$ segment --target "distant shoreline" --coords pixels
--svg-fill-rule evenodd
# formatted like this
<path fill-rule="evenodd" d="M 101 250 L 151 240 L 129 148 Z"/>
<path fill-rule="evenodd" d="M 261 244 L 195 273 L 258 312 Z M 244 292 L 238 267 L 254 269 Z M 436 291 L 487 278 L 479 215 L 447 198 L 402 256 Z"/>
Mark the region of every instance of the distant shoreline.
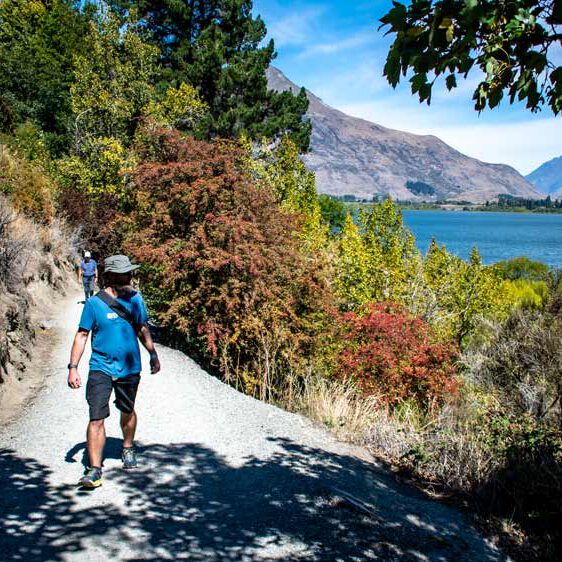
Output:
<path fill-rule="evenodd" d="M 521 214 L 562 214 L 562 208 L 544 208 L 528 209 L 524 207 L 507 207 L 494 205 L 468 204 L 459 204 L 447 203 L 443 204 L 419 203 L 408 204 L 410 203 L 396 202 L 401 210 L 424 211 L 461 212 L 476 213 L 480 212 L 485 213 L 493 212 Z M 345 208 L 352 210 L 373 206 L 374 202 L 344 202 Z"/>

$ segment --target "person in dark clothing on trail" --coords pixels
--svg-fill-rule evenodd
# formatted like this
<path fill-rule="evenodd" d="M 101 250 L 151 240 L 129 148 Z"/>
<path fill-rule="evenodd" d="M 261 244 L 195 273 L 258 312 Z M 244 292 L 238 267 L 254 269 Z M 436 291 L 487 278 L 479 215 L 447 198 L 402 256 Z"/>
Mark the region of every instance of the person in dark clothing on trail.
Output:
<path fill-rule="evenodd" d="M 91 253 L 88 251 L 84 251 L 84 258 L 79 267 L 79 280 L 82 282 L 86 301 L 94 294 L 94 286 L 97 281 L 97 277 L 98 273 L 97 268 L 97 262 L 91 257 Z"/>
<path fill-rule="evenodd" d="M 106 288 L 86 301 L 81 317 L 78 330 L 73 342 L 68 370 L 68 387 L 78 389 L 82 384 L 78 369 L 90 332 L 92 333 L 92 348 L 86 392 L 90 419 L 87 429 L 87 446 L 89 466 L 79 482 L 82 487 L 95 488 L 102 484 L 102 460 L 106 437 L 104 421 L 109 415 L 109 401 L 113 390 L 115 394 L 115 405 L 120 410 L 123 439 L 122 459 L 124 468 L 129 469 L 137 466 L 134 444 L 137 416 L 134 408 L 137 391 L 140 380 L 141 362 L 139 340 L 150 354 L 151 374 L 160 372 L 159 359 L 147 324 L 148 316 L 142 296 L 131 287 L 132 272 L 140 266 L 132 264 L 127 256 L 115 255 L 105 259 L 104 283 Z"/>

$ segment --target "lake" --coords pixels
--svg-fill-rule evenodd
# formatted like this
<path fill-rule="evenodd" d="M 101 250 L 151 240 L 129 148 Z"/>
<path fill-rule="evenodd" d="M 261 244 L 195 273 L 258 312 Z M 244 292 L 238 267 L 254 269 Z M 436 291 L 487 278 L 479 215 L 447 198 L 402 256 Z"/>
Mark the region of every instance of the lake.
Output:
<path fill-rule="evenodd" d="M 472 247 L 476 246 L 482 256 L 484 263 L 488 264 L 518 256 L 526 256 L 531 259 L 540 261 L 552 266 L 562 267 L 562 214 L 541 214 L 476 212 L 420 211 L 406 210 L 403 213 L 405 225 L 415 234 L 417 245 L 425 254 L 433 236 L 441 244 L 445 245 L 449 251 L 463 258 L 467 259 Z"/>

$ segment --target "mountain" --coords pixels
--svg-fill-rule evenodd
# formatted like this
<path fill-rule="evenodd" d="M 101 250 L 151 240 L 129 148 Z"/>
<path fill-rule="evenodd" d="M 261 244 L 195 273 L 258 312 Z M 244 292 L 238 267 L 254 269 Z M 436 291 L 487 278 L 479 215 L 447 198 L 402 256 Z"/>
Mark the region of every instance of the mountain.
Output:
<path fill-rule="evenodd" d="M 509 194 L 523 197 L 538 198 L 542 195 L 514 169 L 506 165 L 485 163 L 462 154 L 434 136 L 422 136 L 387 128 L 368 121 L 350 116 L 329 106 L 311 92 L 307 91 L 310 104 L 307 116 L 312 122 L 313 128 L 310 153 L 305 156 L 306 163 L 316 174 L 318 192 L 339 196 L 347 194 L 369 199 L 375 194 L 389 194 L 396 199 L 423 200 L 445 199 L 481 202 L 495 198 L 499 194 Z M 274 90 L 299 92 L 300 88 L 293 83 L 277 68 L 270 67 L 268 74 L 269 87 Z"/>
<path fill-rule="evenodd" d="M 539 191 L 545 194 L 558 197 L 562 196 L 562 156 L 561 156 L 544 163 L 535 170 L 525 177 L 526 179 L 535 185 Z"/>

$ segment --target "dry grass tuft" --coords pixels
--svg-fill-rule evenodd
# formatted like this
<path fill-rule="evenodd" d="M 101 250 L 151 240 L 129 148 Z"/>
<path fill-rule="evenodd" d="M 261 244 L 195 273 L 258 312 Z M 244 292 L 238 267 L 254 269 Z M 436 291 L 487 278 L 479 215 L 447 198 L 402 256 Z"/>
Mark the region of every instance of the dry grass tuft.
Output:
<path fill-rule="evenodd" d="M 310 377 L 305 382 L 303 391 L 297 404 L 297 408 L 311 418 L 324 424 L 330 428 L 341 438 L 355 442 L 364 440 L 369 429 L 375 422 L 380 413 L 380 404 L 376 397 L 371 397 L 366 399 L 362 397 L 355 386 L 349 382 L 337 382 L 315 377 Z"/>
<path fill-rule="evenodd" d="M 34 239 L 33 235 L 36 231 L 27 232 L 27 225 L 22 225 L 22 219 L 15 213 L 5 197 L 0 195 L 0 283 L 8 290 L 15 291 L 25 275 L 26 269 L 34 248 Z"/>
<path fill-rule="evenodd" d="M 17 293 L 23 287 L 36 280 L 45 281 L 54 286 L 58 285 L 63 279 L 62 270 L 68 267 L 71 262 L 75 261 L 76 253 L 73 248 L 71 236 L 64 224 L 56 220 L 49 224 L 38 224 L 34 221 L 16 212 L 11 203 L 6 197 L 0 194 L 0 284 L 10 292 Z"/>
<path fill-rule="evenodd" d="M 457 490 L 468 491 L 480 485 L 496 466 L 488 444 L 477 419 L 484 399 L 468 389 L 462 399 L 445 406 L 434 416 L 429 416 L 419 410 L 414 403 L 405 402 L 393 410 L 376 397 L 363 398 L 352 382 L 336 382 L 319 378 L 311 378 L 306 381 L 298 407 L 305 415 L 326 425 L 340 438 L 359 444 L 365 445 L 396 464 L 413 469 L 426 479 L 440 483 Z"/>

